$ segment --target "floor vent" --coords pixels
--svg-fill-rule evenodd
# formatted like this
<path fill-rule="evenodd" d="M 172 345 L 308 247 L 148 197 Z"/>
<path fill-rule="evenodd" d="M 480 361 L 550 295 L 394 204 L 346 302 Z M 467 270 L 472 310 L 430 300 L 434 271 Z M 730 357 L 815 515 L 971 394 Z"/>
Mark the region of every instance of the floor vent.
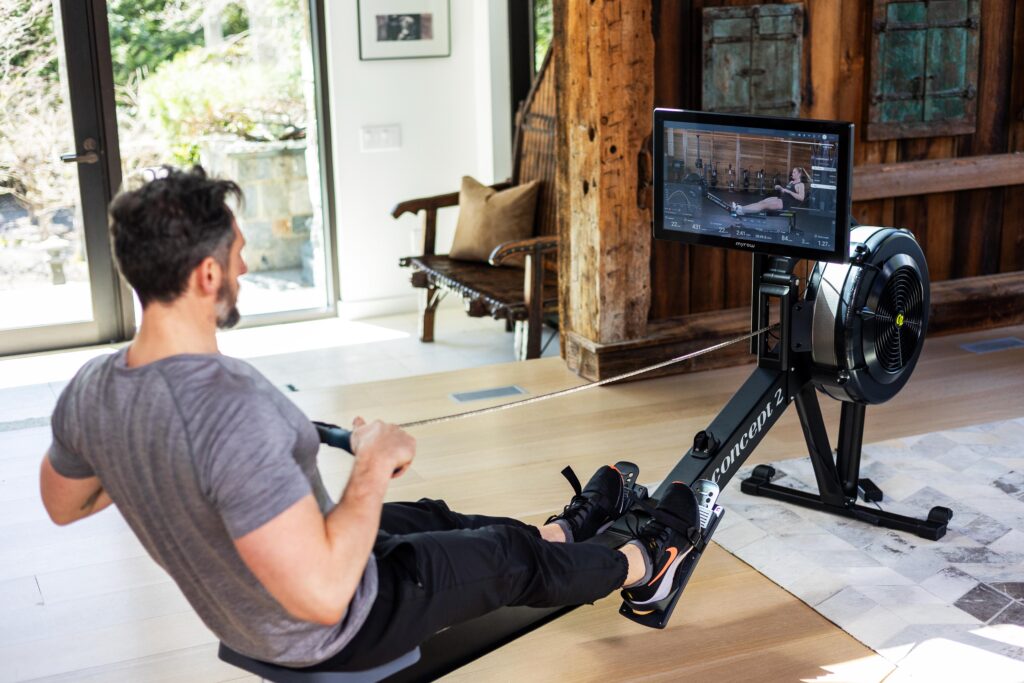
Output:
<path fill-rule="evenodd" d="M 508 385 L 499 387 L 467 392 L 451 393 L 451 397 L 455 402 L 463 403 L 481 400 L 524 394 L 529 393 L 519 387 L 514 385 Z"/>
<path fill-rule="evenodd" d="M 1024 340 L 1013 337 L 1008 337 L 961 345 L 961 348 L 969 352 L 977 354 L 982 354 L 1005 350 L 1007 349 L 1024 347 Z"/>

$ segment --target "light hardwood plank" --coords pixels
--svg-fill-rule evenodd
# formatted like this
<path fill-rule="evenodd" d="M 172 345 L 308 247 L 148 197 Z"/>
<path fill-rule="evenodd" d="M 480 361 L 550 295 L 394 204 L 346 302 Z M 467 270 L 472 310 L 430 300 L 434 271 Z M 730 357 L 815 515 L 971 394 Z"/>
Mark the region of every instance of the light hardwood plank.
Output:
<path fill-rule="evenodd" d="M 72 638 L 56 636 L 13 645 L 0 643 L 0 681 L 5 683 L 74 672 L 155 655 L 160 653 L 214 643 L 216 639 L 193 612 L 189 611 L 149 619 L 88 630 Z"/>
<path fill-rule="evenodd" d="M 40 459 L 48 447 L 51 439 L 51 431 L 49 426 L 23 429 L 0 431 L 0 462 L 10 458 L 22 457 L 29 454 L 33 454 Z"/>
<path fill-rule="evenodd" d="M 216 644 L 209 644 L 170 653 L 165 653 L 105 666 L 101 666 L 59 675 L 31 679 L 31 683 L 176 683 L 180 682 L 195 683 L 260 683 L 261 679 L 216 659 Z"/>
<path fill-rule="evenodd" d="M 131 531 L 122 531 L 116 533 L 90 537 L 77 537 L 69 534 L 67 540 L 32 549 L 4 548 L 4 554 L 0 562 L 0 581 L 54 571 L 137 557 L 146 555 L 146 551 Z"/>
<path fill-rule="evenodd" d="M 193 614 L 191 607 L 175 584 L 169 581 L 156 584 L 128 588 L 116 592 L 90 596 L 5 610 L 5 619 L 0 622 L 0 641 L 4 647 L 27 646 L 38 641 L 61 640 L 69 642 L 96 630 L 142 622 L 155 618 L 178 614 Z"/>
<path fill-rule="evenodd" d="M 39 586 L 34 577 L 28 576 L 15 579 L 0 581 L 0 605 L 5 618 L 11 611 L 27 607 L 34 607 L 42 604 L 43 600 Z"/>
<path fill-rule="evenodd" d="M 147 555 L 137 557 L 75 567 L 62 570 L 37 574 L 34 578 L 43 599 L 48 606 L 60 602 L 121 592 L 140 587 L 172 582 L 169 575 Z"/>

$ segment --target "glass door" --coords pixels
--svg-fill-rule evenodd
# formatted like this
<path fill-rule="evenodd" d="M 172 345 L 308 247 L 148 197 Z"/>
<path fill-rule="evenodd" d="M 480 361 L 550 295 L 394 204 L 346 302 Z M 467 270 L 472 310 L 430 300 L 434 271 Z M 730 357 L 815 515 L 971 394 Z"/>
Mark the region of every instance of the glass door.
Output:
<path fill-rule="evenodd" d="M 327 184 L 323 182 L 322 95 L 318 72 L 316 24 L 320 5 L 306 0 L 237 1 L 233 0 L 109 0 L 107 5 L 122 172 L 127 182 L 160 164 L 187 167 L 200 163 L 209 174 L 234 180 L 242 187 L 246 201 L 235 211 L 247 242 L 244 254 L 249 270 L 240 283 L 239 306 L 244 323 L 269 322 L 333 313 L 336 298 L 333 294 Z"/>
<path fill-rule="evenodd" d="M 124 310 L 125 292 L 113 266 L 107 233 L 106 207 L 117 180 L 117 143 L 103 127 L 102 83 L 96 50 L 97 23 L 93 21 L 95 1 L 0 0 L 3 20 L 0 24 L 0 355 L 88 344 L 123 339 L 131 328 L 131 312 Z"/>

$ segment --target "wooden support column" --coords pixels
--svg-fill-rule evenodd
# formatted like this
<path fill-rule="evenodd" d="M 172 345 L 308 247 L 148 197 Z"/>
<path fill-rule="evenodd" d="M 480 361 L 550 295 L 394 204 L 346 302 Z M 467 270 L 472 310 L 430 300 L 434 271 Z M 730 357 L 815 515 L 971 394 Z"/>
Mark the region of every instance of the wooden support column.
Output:
<path fill-rule="evenodd" d="M 654 51 L 650 0 L 596 0 L 589 2 L 558 0 L 555 4 L 555 34 L 562 40 L 556 91 L 560 115 L 558 125 L 560 244 L 559 272 L 565 356 L 569 367 L 581 373 L 580 346 L 571 341 L 574 335 L 603 345 L 645 337 L 650 302 L 651 196 L 650 186 L 651 162 L 649 151 L 653 109 Z"/>
<path fill-rule="evenodd" d="M 841 77 L 843 64 L 841 48 L 842 42 L 842 23 L 843 3 L 837 2 L 807 3 L 807 24 L 813 31 L 813 39 L 805 42 L 806 72 L 803 115 L 810 118 L 825 119 L 839 119 L 839 98 Z"/>

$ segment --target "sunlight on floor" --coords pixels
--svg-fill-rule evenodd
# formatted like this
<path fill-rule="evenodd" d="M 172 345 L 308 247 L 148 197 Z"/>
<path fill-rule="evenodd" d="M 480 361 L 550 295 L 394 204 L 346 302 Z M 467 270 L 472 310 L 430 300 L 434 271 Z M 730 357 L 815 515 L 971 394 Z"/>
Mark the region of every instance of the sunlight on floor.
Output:
<path fill-rule="evenodd" d="M 896 647 L 884 649 L 879 655 L 823 666 L 828 673 L 815 678 L 801 679 L 806 683 L 863 683 L 881 681 L 892 683 L 928 681 L 970 681 L 983 680 L 987 683 L 1018 683 L 1024 680 L 1024 661 L 965 643 L 945 638 L 933 638 L 918 642 L 910 642 Z M 1019 652 L 1024 646 L 1024 628 L 1014 625 L 997 625 L 970 631 L 970 635 L 1005 644 L 1007 653 Z"/>
<path fill-rule="evenodd" d="M 470 318 L 457 308 L 443 307 L 437 311 L 438 327 L 436 342 L 424 345 L 418 338 L 418 315 L 413 312 L 356 320 L 338 317 L 226 331 L 218 334 L 218 345 L 223 354 L 248 360 L 278 386 L 294 384 L 304 387 L 339 385 L 452 370 L 515 361 L 511 335 L 505 332 L 503 325 L 490 319 Z M 55 397 L 85 362 L 95 357 L 116 351 L 124 344 L 108 344 L 91 347 L 0 358 L 0 392 L 48 385 Z M 559 345 L 555 343 L 545 350 L 544 356 L 559 356 Z M 557 341 L 557 333 L 545 332 Z M 4 399 L 16 400 L 8 392 Z"/>
<path fill-rule="evenodd" d="M 897 669 L 886 679 L 887 683 L 910 681 L 974 681 L 983 680 L 987 683 L 1018 683 L 1024 679 L 1024 662 L 960 642 L 944 638 L 933 638 L 912 646 L 908 654 L 897 662 Z"/>
<path fill-rule="evenodd" d="M 893 664 L 877 654 L 840 663 L 821 667 L 829 672 L 818 677 L 801 679 L 805 683 L 876 683 L 885 679 L 888 674 L 894 670 Z"/>
<path fill-rule="evenodd" d="M 409 338 L 409 333 L 381 325 L 332 318 L 322 320 L 227 331 L 218 334 L 218 342 L 221 352 L 236 357 L 249 359 L 265 356 L 374 343 Z M 85 362 L 95 357 L 113 352 L 121 345 L 107 345 L 67 351 L 62 351 L 0 360 L 0 389 L 69 380 Z"/>
<path fill-rule="evenodd" d="M 1003 624 L 999 625 L 985 627 L 977 630 L 971 631 L 972 634 L 1009 645 L 1015 647 L 1024 649 L 1024 627 L 1019 626 L 1012 624 Z"/>
<path fill-rule="evenodd" d="M 218 344 L 222 353 L 239 358 L 248 358 L 373 343 L 408 338 L 409 334 L 395 329 L 371 323 L 330 318 L 285 325 L 279 325 L 222 332 L 218 334 Z"/>

